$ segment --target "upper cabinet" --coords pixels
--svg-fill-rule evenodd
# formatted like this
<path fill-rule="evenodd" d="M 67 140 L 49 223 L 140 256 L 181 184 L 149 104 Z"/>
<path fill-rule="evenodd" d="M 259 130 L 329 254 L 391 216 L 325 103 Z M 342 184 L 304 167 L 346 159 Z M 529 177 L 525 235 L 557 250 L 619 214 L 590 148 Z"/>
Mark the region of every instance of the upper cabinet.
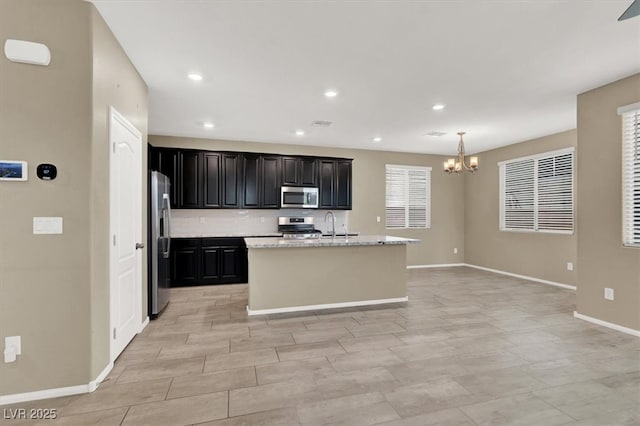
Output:
<path fill-rule="evenodd" d="M 272 155 L 254 154 L 244 153 L 242 180 L 243 196 L 242 208 L 261 208 L 265 209 L 274 208 L 279 208 L 279 201 L 280 185 L 279 181 L 280 165 L 280 157 Z"/>
<path fill-rule="evenodd" d="M 204 176 L 203 207 L 208 208 L 220 208 L 222 205 L 221 198 L 221 155 L 218 153 L 204 153 L 203 160 Z"/>
<path fill-rule="evenodd" d="M 352 173 L 352 160 L 342 159 L 318 159 L 319 167 L 319 208 L 330 209 L 352 209 L 352 183 L 351 179 Z"/>
<path fill-rule="evenodd" d="M 236 153 L 222 153 L 222 166 L 221 170 L 222 192 L 222 207 L 227 208 L 241 208 L 241 200 L 240 202 L 241 192 L 240 180 L 241 172 L 241 164 L 242 154 Z"/>
<path fill-rule="evenodd" d="M 317 159 L 313 157 L 304 157 L 282 156 L 282 185 L 287 186 L 318 186 Z"/>
<path fill-rule="evenodd" d="M 202 207 L 202 190 L 203 186 L 202 177 L 202 153 L 197 151 L 183 151 L 179 153 L 179 176 L 178 183 L 179 191 L 178 190 L 179 208 L 193 209 Z"/>
<path fill-rule="evenodd" d="M 184 149 L 150 147 L 149 156 L 149 169 L 157 170 L 169 177 L 171 184 L 171 204 L 173 208 L 184 209 L 215 208 L 275 209 L 280 208 L 280 186 L 310 186 L 319 188 L 319 209 L 352 209 L 352 160 L 303 156 L 284 156 L 273 154 L 201 151 Z"/>
<path fill-rule="evenodd" d="M 261 193 L 260 204 L 261 208 L 280 208 L 280 172 L 281 162 L 280 156 L 274 155 L 260 155 L 260 168 L 261 172 L 259 181 Z"/>

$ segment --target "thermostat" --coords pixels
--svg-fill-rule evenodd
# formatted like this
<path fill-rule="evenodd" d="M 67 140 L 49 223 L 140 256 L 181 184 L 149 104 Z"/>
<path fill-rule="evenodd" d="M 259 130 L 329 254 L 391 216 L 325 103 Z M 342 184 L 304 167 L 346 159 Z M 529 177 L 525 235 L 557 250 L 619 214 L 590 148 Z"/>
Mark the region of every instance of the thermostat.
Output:
<path fill-rule="evenodd" d="M 5 181 L 28 181 L 28 166 L 27 162 L 23 161 L 18 161 L 0 160 L 0 180 Z"/>
<path fill-rule="evenodd" d="M 38 164 L 36 172 L 38 177 L 43 180 L 52 180 L 56 178 L 57 174 L 57 169 L 55 165 L 46 163 Z"/>

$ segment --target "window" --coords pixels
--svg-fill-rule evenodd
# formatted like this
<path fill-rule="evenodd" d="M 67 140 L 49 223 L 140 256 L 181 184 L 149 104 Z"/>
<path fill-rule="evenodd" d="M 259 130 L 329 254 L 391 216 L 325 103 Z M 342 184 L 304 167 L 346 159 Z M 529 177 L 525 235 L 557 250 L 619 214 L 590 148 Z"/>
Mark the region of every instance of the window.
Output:
<path fill-rule="evenodd" d="M 623 150 L 623 165 L 622 169 L 623 183 L 623 245 L 630 246 L 640 247 L 640 103 L 625 107 L 619 108 L 618 113 L 622 115 Z"/>
<path fill-rule="evenodd" d="M 574 220 L 573 203 L 573 167 L 574 149 L 572 148 L 502 162 L 498 163 L 500 175 L 500 229 L 510 231 L 525 231 L 559 233 L 572 233 Z"/>
<path fill-rule="evenodd" d="M 386 195 L 385 200 L 386 228 L 392 229 L 407 228 L 430 228 L 430 181 L 431 167 L 404 166 L 398 165 L 386 165 Z"/>

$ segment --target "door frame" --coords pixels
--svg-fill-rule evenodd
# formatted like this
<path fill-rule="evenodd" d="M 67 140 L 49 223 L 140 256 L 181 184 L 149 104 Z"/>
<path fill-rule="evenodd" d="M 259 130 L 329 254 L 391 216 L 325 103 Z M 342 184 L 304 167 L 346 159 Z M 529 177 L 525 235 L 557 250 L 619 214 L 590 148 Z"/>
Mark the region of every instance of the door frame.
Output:
<path fill-rule="evenodd" d="M 142 134 L 121 114 L 113 106 L 109 106 L 108 129 L 109 171 L 109 234 L 108 238 L 109 252 L 109 327 L 108 331 L 109 347 L 109 359 L 112 364 L 121 352 L 115 353 L 113 333 L 115 319 L 113 293 L 117 272 L 117 254 L 113 242 L 115 231 L 115 219 L 117 214 L 113 200 L 115 199 L 115 178 L 116 172 L 113 134 L 112 126 L 115 121 L 127 128 L 136 138 L 139 145 L 140 160 L 138 164 L 136 185 L 139 196 L 138 211 L 136 222 L 137 241 L 146 242 L 146 238 L 143 238 L 142 219 L 142 148 Z M 142 277 L 142 250 L 136 250 L 136 279 L 139 288 L 136 292 L 135 309 L 135 314 L 142 326 L 142 292 L 143 288 Z"/>

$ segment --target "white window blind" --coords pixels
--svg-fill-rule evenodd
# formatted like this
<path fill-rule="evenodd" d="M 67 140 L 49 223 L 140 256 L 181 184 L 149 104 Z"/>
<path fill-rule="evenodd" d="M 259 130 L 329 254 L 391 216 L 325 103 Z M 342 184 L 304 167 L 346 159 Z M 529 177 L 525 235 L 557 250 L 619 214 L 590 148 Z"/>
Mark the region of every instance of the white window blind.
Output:
<path fill-rule="evenodd" d="M 386 165 L 386 178 L 385 217 L 386 228 L 394 229 L 403 228 L 430 228 L 430 181 L 431 167 L 404 166 L 398 165 Z"/>
<path fill-rule="evenodd" d="M 640 104 L 637 109 L 626 112 L 622 114 L 623 130 L 623 244 L 629 246 L 636 246 L 640 247 Z"/>
<path fill-rule="evenodd" d="M 544 232 L 573 233 L 574 219 L 573 198 L 573 168 L 574 150 L 572 148 L 506 161 L 499 163 L 500 175 L 500 230 Z"/>

